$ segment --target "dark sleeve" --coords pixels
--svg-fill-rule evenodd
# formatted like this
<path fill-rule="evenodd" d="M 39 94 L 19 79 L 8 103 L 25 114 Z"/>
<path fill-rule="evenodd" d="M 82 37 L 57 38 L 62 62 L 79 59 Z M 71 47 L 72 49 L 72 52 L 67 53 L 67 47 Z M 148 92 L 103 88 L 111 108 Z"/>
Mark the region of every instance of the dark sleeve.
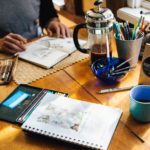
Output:
<path fill-rule="evenodd" d="M 40 12 L 39 19 L 41 27 L 44 28 L 50 20 L 51 19 L 54 17 L 58 17 L 57 13 L 54 7 L 52 0 L 41 0 L 40 8 Z"/>

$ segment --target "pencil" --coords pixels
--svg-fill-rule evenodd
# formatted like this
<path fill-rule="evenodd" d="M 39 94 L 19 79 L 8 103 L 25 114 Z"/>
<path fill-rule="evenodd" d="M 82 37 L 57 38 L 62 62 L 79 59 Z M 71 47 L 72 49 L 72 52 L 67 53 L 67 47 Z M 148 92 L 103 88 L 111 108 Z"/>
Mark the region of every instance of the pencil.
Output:
<path fill-rule="evenodd" d="M 140 30 L 144 28 L 144 26 L 145 18 L 143 17 L 140 28 Z"/>
<path fill-rule="evenodd" d="M 144 32 L 148 25 L 148 22 L 145 26 L 144 24 L 142 29 L 140 29 L 135 38 L 138 39 L 136 38 L 140 38 L 139 37 L 142 33 L 143 32 Z"/>
<path fill-rule="evenodd" d="M 136 38 L 137 34 L 138 33 L 142 23 L 143 17 L 142 15 L 140 18 L 141 19 L 139 19 L 137 24 L 134 30 L 133 29 L 132 40 L 134 40 Z"/>
<path fill-rule="evenodd" d="M 125 37 L 121 28 L 120 26 L 120 33 L 123 41 L 124 39 L 125 41 Z"/>
<path fill-rule="evenodd" d="M 117 88 L 112 88 L 101 90 L 97 93 L 101 94 L 113 92 L 118 92 L 132 89 L 134 86 L 128 86 L 130 87 Z"/>
<path fill-rule="evenodd" d="M 4 69 L 2 75 L 2 80 L 4 80 L 6 75 L 8 65 L 7 67 L 7 61 L 5 61 L 4 64 Z"/>
<path fill-rule="evenodd" d="M 9 62 L 8 60 L 8 64 L 7 71 L 5 77 L 4 82 L 6 82 L 6 83 L 10 81 L 11 77 L 11 74 L 13 66 L 13 62 L 11 61 Z"/>

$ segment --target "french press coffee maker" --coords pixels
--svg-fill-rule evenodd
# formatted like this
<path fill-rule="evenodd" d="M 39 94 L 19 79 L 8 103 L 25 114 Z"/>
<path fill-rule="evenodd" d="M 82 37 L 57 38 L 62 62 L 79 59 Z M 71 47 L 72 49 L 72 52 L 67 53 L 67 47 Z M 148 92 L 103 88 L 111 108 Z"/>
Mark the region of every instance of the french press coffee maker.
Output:
<path fill-rule="evenodd" d="M 101 7 L 102 3 L 102 0 L 97 0 L 94 4 L 96 7 L 87 11 L 86 15 L 85 16 L 86 22 L 84 23 L 78 24 L 75 28 L 73 33 L 73 37 L 74 43 L 77 49 L 82 52 L 84 53 L 88 53 L 90 54 L 91 62 L 92 63 L 98 59 L 103 59 L 104 64 L 106 64 L 108 59 L 109 60 L 110 60 L 112 53 L 112 38 L 113 28 L 114 16 L 110 9 Z M 88 49 L 81 47 L 80 43 L 79 45 L 78 36 L 79 30 L 83 28 L 86 28 L 88 31 L 88 42 L 87 40 Z"/>

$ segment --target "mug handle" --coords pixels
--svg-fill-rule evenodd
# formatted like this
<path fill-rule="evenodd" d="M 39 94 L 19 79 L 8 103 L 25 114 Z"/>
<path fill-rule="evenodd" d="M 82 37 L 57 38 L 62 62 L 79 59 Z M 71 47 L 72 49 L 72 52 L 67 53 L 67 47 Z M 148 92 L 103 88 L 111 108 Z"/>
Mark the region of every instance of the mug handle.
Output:
<path fill-rule="evenodd" d="M 89 49 L 82 48 L 79 43 L 78 38 L 78 34 L 80 29 L 85 28 L 86 28 L 86 23 L 82 23 L 78 24 L 74 29 L 73 36 L 74 43 L 77 49 L 83 53 L 88 53 L 88 51 Z"/>

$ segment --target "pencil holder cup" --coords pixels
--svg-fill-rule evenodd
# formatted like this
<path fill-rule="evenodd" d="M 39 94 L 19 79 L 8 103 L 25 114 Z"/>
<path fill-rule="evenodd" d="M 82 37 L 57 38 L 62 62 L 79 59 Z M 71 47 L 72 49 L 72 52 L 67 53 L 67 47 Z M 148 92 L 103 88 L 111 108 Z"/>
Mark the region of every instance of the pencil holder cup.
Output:
<path fill-rule="evenodd" d="M 150 86 L 146 85 L 139 85 L 135 87 L 130 91 L 130 112 L 134 119 L 141 122 L 150 122 Z"/>
<path fill-rule="evenodd" d="M 137 64 L 141 48 L 142 42 L 144 35 L 144 33 L 141 33 L 141 34 L 137 39 L 133 40 L 123 40 L 116 38 L 116 36 L 114 36 L 116 41 L 116 42 L 118 57 L 125 60 L 129 62 L 130 66 L 131 67 L 135 67 Z"/>

